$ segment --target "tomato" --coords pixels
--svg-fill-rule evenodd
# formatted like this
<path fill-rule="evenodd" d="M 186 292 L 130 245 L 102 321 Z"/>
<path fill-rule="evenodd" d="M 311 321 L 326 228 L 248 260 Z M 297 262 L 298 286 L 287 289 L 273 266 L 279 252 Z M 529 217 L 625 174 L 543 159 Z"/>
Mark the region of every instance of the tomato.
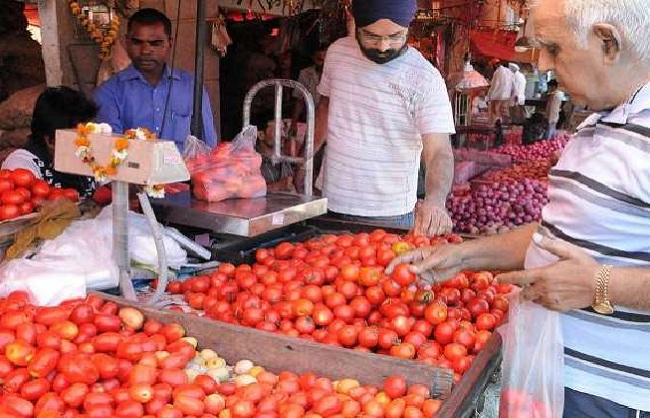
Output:
<path fill-rule="evenodd" d="M 47 326 L 51 326 L 57 323 L 62 322 L 68 320 L 70 312 L 67 308 L 63 307 L 40 307 L 34 317 L 34 322 L 42 324 Z"/>
<path fill-rule="evenodd" d="M 9 190 L 13 190 L 15 186 L 12 179 L 6 178 L 0 178 L 0 195 L 6 191 Z"/>
<path fill-rule="evenodd" d="M 416 278 L 415 274 L 410 271 L 410 265 L 402 263 L 396 266 L 392 272 L 390 277 L 397 283 L 402 287 L 406 287 L 410 285 L 415 282 Z"/>
<path fill-rule="evenodd" d="M 9 371 L 3 380 L 3 389 L 7 392 L 19 392 L 21 388 L 24 384 L 30 380 L 30 375 L 26 368 L 20 368 Z"/>
<path fill-rule="evenodd" d="M 28 370 L 31 376 L 38 378 L 42 378 L 47 377 L 50 373 L 56 369 L 61 354 L 55 349 L 45 347 L 38 350 L 29 363 Z"/>
<path fill-rule="evenodd" d="M 139 418 L 143 416 L 144 412 L 144 408 L 142 404 L 136 401 L 130 400 L 125 400 L 118 404 L 115 412 L 115 416 L 119 418 Z"/>
<path fill-rule="evenodd" d="M 278 260 L 288 259 L 290 258 L 292 253 L 294 250 L 294 244 L 288 242 L 284 242 L 282 243 L 281 243 L 277 246 L 273 250 L 275 258 L 280 259 Z"/>
<path fill-rule="evenodd" d="M 107 332 L 115 332 L 120 331 L 121 327 L 121 320 L 116 314 L 96 313 L 92 323 L 97 327 L 98 331 L 102 333 Z"/>
<path fill-rule="evenodd" d="M 7 359 L 15 365 L 23 367 L 28 365 L 35 353 L 35 348 L 26 342 L 22 340 L 16 340 L 6 345 L 5 351 L 5 355 Z"/>
<path fill-rule="evenodd" d="M 395 331 L 383 328 L 380 328 L 378 338 L 378 346 L 383 349 L 390 349 L 394 345 L 399 344 L 400 340 L 398 335 Z"/>
<path fill-rule="evenodd" d="M 203 401 L 200 399 L 185 395 L 185 396 L 183 395 L 175 397 L 173 404 L 174 408 L 178 409 L 186 415 L 200 416 L 204 411 L 205 407 Z"/>
<path fill-rule="evenodd" d="M 340 343 L 345 347 L 352 347 L 356 345 L 358 340 L 358 332 L 355 326 L 349 325 L 345 325 L 338 331 L 337 336 Z"/>
<path fill-rule="evenodd" d="M 3 205 L 19 205 L 23 203 L 26 199 L 24 194 L 14 188 L 13 190 L 7 190 L 0 195 L 0 200 Z"/>
<path fill-rule="evenodd" d="M 21 397 L 27 400 L 32 401 L 36 401 L 42 396 L 50 390 L 50 382 L 45 378 L 38 378 L 27 382 L 23 384 L 20 391 Z"/>
<path fill-rule="evenodd" d="M 32 196 L 36 197 L 45 198 L 47 197 L 50 191 L 50 187 L 48 183 L 44 180 L 40 179 L 36 179 L 31 186 L 31 190 Z M 2 190 L 1 188 L 0 186 L 0 190 Z"/>
<path fill-rule="evenodd" d="M 72 383 L 79 383 L 94 384 L 100 377 L 99 372 L 95 366 L 91 361 L 88 355 L 73 353 L 75 354 L 64 354 L 60 359 L 58 367 L 60 373 L 61 373 Z"/>
<path fill-rule="evenodd" d="M 14 204 L 2 204 L 4 205 L 0 205 L 0 221 L 12 219 L 17 217 L 20 216 L 20 208 L 18 205 Z"/>
<path fill-rule="evenodd" d="M 11 172 L 10 177 L 15 185 L 21 187 L 28 187 L 34 182 L 35 178 L 34 174 L 29 170 L 21 168 L 17 168 Z"/>
<path fill-rule="evenodd" d="M 383 385 L 383 390 L 391 399 L 395 399 L 404 396 L 407 392 L 407 388 L 406 379 L 402 376 L 393 375 L 386 378 Z"/>
<path fill-rule="evenodd" d="M 30 401 L 26 400 L 14 395 L 10 395 L 4 397 L 2 405 L 5 411 L 10 414 L 14 414 L 21 417 L 31 417 L 34 412 L 34 405 Z"/>
<path fill-rule="evenodd" d="M 187 375 L 183 370 L 175 369 L 170 370 L 161 370 L 158 375 L 158 382 L 167 383 L 173 386 L 177 386 L 183 384 L 188 384 L 188 379 Z"/>
<path fill-rule="evenodd" d="M 394 280 L 390 279 L 382 281 L 382 289 L 386 296 L 392 297 L 399 296 L 401 292 L 402 288 L 400 284 Z"/>
<path fill-rule="evenodd" d="M 437 325 L 434 331 L 434 335 L 436 340 L 439 344 L 444 345 L 448 344 L 453 341 L 453 336 L 455 329 L 452 323 L 448 322 L 444 322 Z"/>
<path fill-rule="evenodd" d="M 63 189 L 63 196 L 69 200 L 73 202 L 78 202 L 79 200 L 79 194 L 76 189 L 69 188 L 65 188 L 67 189 Z"/>
<path fill-rule="evenodd" d="M 447 307 L 444 303 L 440 302 L 434 302 L 427 307 L 424 312 L 424 317 L 430 324 L 435 326 L 442 323 L 446 321 L 448 314 Z"/>
<path fill-rule="evenodd" d="M 240 400 L 236 402 L 229 408 L 231 413 L 232 418 L 249 418 L 254 416 L 255 412 L 255 406 L 253 402 L 246 400 Z"/>
<path fill-rule="evenodd" d="M 118 346 L 120 342 L 125 338 L 118 333 L 114 332 L 105 332 L 101 334 L 96 336 L 92 340 L 94 347 L 97 352 L 113 352 L 117 351 Z"/>
<path fill-rule="evenodd" d="M 396 357 L 406 359 L 413 359 L 416 353 L 416 349 L 413 344 L 407 343 L 409 342 L 405 342 L 398 345 L 393 345 L 390 349 L 390 355 Z"/>
<path fill-rule="evenodd" d="M 34 205 L 31 201 L 26 201 L 22 203 L 19 206 L 20 215 L 24 215 L 32 213 L 34 210 Z"/>
<path fill-rule="evenodd" d="M 497 320 L 495 316 L 491 313 L 480 313 L 476 319 L 476 327 L 478 331 L 485 330 L 492 330 L 496 326 Z"/>
<path fill-rule="evenodd" d="M 82 405 L 86 396 L 89 392 L 89 389 L 87 385 L 83 383 L 74 383 L 66 389 L 61 392 L 61 399 L 67 404 L 73 407 L 78 407 Z"/>
<path fill-rule="evenodd" d="M 61 413 L 65 410 L 65 404 L 56 394 L 52 392 L 48 392 L 39 399 L 35 405 L 34 412 L 36 416 L 40 416 L 41 412 L 46 411 L 51 411 Z"/>
<path fill-rule="evenodd" d="M 358 342 L 361 347 L 369 348 L 371 349 L 376 347 L 378 343 L 379 339 L 379 330 L 375 327 L 366 327 L 358 333 Z"/>

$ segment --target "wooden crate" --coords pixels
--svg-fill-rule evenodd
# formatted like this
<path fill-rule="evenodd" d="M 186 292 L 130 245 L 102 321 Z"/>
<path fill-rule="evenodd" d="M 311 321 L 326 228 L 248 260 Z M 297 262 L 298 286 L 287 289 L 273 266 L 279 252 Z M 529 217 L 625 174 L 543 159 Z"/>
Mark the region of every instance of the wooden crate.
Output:
<path fill-rule="evenodd" d="M 212 348 L 230 364 L 242 359 L 248 359 L 275 373 L 285 370 L 297 373 L 312 372 L 332 379 L 353 378 L 363 383 L 381 387 L 385 378 L 391 375 L 402 375 L 406 377 L 409 385 L 419 383 L 429 387 L 433 396 L 445 400 L 438 417 L 465 417 L 475 409 L 475 405 L 490 377 L 500 362 L 501 339 L 497 332 L 477 356 L 459 383 L 453 388 L 453 373 L 450 369 L 428 366 L 416 361 L 400 359 L 384 355 L 363 352 L 311 342 L 300 339 L 230 324 L 173 311 L 164 311 L 144 306 L 136 302 L 131 302 L 119 297 L 98 293 L 103 299 L 116 302 L 119 306 L 132 306 L 142 311 L 147 318 L 152 318 L 164 323 L 180 323 L 186 330 L 188 335 L 196 338 L 200 348 Z"/>

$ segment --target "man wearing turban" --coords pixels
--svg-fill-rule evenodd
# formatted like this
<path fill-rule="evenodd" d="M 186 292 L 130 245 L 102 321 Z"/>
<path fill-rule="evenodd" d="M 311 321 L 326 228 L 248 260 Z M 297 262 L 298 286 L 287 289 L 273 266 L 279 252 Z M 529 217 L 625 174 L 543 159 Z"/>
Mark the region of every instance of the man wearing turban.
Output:
<path fill-rule="evenodd" d="M 454 131 L 453 117 L 445 83 L 440 74 L 419 52 L 407 45 L 408 28 L 416 12 L 416 0 L 354 0 L 352 10 L 356 28 L 352 35 L 336 41 L 328 50 L 318 91 L 321 95 L 316 118 L 316 151 L 327 141 L 324 171 L 323 193 L 328 199 L 328 208 L 334 215 L 348 220 L 363 221 L 389 227 L 414 227 L 416 233 L 431 235 L 445 234 L 452 230 L 452 222 L 445 208 L 446 199 L 451 187 L 454 163 L 449 137 Z M 416 197 L 418 173 L 421 156 L 426 166 L 426 197 L 419 204 Z"/>

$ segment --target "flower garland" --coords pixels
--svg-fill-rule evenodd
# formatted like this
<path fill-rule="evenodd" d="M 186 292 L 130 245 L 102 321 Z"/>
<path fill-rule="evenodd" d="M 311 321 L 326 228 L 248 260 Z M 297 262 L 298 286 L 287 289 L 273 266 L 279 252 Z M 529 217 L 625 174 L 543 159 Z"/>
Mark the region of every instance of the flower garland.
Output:
<path fill-rule="evenodd" d="M 77 1 L 73 0 L 69 0 L 69 6 L 72 13 L 76 18 L 79 23 L 96 43 L 100 46 L 100 57 L 102 61 L 108 61 L 111 56 L 111 49 L 118 35 L 120 24 L 118 16 L 114 15 L 111 19 L 110 25 L 108 29 L 104 30 L 99 27 L 86 16 L 83 12 L 81 4 Z"/>
<path fill-rule="evenodd" d="M 130 129 L 125 132 L 124 136 L 115 140 L 108 163 L 104 165 L 98 163 L 94 157 L 88 135 L 94 133 L 107 135 L 112 133 L 112 129 L 110 125 L 103 123 L 98 124 L 90 122 L 85 124 L 79 124 L 77 128 L 78 137 L 74 141 L 76 148 L 75 155 L 91 168 L 94 177 L 97 182 L 102 183 L 107 181 L 109 176 L 115 176 L 119 167 L 128 157 L 129 140 L 141 140 L 152 141 L 156 139 L 155 135 L 145 128 Z M 160 198 L 164 197 L 165 190 L 163 185 L 146 185 L 144 188 L 146 193 L 151 197 L 156 198 Z"/>

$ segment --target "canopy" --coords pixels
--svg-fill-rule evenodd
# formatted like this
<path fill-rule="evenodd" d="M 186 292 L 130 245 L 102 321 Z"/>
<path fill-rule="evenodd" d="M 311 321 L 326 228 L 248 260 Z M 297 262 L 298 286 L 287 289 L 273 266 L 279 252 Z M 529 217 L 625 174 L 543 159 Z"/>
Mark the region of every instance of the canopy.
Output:
<path fill-rule="evenodd" d="M 470 34 L 470 39 L 472 48 L 481 55 L 488 57 L 492 57 L 507 61 L 513 61 L 515 54 L 515 45 L 517 32 L 500 30 L 486 29 L 488 30 L 472 30 Z"/>

